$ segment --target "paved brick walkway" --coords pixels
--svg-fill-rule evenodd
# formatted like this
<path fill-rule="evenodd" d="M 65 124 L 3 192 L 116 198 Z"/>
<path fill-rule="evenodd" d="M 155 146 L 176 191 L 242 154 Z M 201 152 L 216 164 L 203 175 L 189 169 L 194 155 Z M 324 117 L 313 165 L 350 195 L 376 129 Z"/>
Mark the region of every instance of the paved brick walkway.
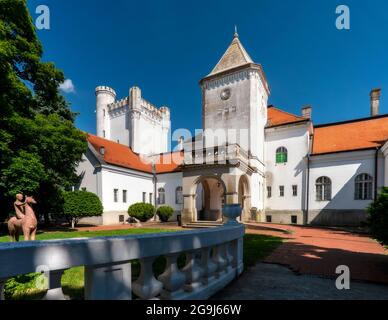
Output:
<path fill-rule="evenodd" d="M 388 284 L 388 251 L 378 243 L 366 235 L 362 235 L 340 230 L 308 227 L 261 224 L 254 224 L 257 229 L 255 230 L 248 226 L 247 232 L 279 236 L 285 239 L 284 243 L 265 259 L 265 262 L 284 265 L 301 274 L 307 274 L 318 275 L 332 278 L 337 276 L 334 271 L 338 265 L 347 265 L 350 269 L 352 279 L 380 283 Z M 268 227 L 273 229 L 268 231 Z"/>

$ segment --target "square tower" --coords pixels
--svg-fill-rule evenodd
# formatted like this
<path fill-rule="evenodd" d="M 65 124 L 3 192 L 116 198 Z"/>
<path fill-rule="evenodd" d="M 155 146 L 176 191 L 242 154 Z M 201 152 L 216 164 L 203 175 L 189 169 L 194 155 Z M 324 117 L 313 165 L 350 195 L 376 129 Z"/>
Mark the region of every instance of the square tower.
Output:
<path fill-rule="evenodd" d="M 254 63 L 240 42 L 236 31 L 232 42 L 211 73 L 200 81 L 202 93 L 202 118 L 204 133 L 204 142 L 207 147 L 236 143 L 249 154 L 250 158 L 255 158 L 264 163 L 264 129 L 267 122 L 267 103 L 270 92 L 268 84 L 261 65 Z"/>

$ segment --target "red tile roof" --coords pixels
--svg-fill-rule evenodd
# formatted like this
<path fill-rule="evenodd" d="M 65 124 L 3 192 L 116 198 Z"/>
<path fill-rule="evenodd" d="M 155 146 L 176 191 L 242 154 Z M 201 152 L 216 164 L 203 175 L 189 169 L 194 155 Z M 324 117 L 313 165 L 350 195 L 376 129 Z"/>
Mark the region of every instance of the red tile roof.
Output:
<path fill-rule="evenodd" d="M 345 122 L 318 126 L 314 127 L 313 148 L 312 154 L 314 155 L 346 151 L 352 151 L 380 147 L 388 140 L 388 115 L 384 115 L 376 118 L 369 118 Z"/>
<path fill-rule="evenodd" d="M 100 155 L 106 163 L 144 172 L 152 173 L 152 167 L 150 163 L 143 161 L 140 155 L 132 151 L 129 147 L 94 135 L 88 134 L 88 141 Z M 159 155 L 159 160 L 156 166 L 156 173 L 167 173 L 180 171 L 180 166 L 183 161 L 183 152 L 174 152 L 172 153 L 167 153 Z M 104 147 L 105 151 L 103 157 L 100 153 L 100 147 Z"/>
<path fill-rule="evenodd" d="M 271 127 L 276 126 L 288 124 L 299 122 L 307 121 L 310 120 L 306 118 L 301 116 L 297 116 L 279 109 L 273 106 L 268 106 L 268 118 L 267 127 Z"/>

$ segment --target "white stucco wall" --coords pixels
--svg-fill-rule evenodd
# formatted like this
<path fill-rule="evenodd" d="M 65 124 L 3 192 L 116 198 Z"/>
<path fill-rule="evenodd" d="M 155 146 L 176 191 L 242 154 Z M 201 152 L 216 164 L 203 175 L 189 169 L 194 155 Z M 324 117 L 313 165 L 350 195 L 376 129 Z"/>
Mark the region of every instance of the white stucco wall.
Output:
<path fill-rule="evenodd" d="M 310 197 L 309 195 L 310 210 L 333 209 L 337 210 L 344 209 L 365 209 L 371 201 L 369 200 L 354 200 L 355 188 L 355 179 L 358 174 L 366 173 L 370 175 L 375 179 L 375 150 L 365 151 L 339 153 L 311 157 L 310 174 Z M 316 190 L 315 183 L 318 178 L 323 176 L 330 177 L 332 184 L 332 201 L 316 201 Z M 379 167 L 383 165 L 382 156 L 379 161 Z"/>
<path fill-rule="evenodd" d="M 171 206 L 175 211 L 174 216 L 170 220 L 176 220 L 176 215 L 180 213 L 183 208 L 183 204 L 176 204 L 176 191 L 177 187 L 182 187 L 182 172 L 174 172 L 176 173 L 157 174 L 157 190 L 160 188 L 164 188 L 165 192 L 165 199 L 166 201 L 165 205 Z"/>
<path fill-rule="evenodd" d="M 207 81 L 202 85 L 203 99 L 203 129 L 212 131 L 221 130 L 224 134 L 223 138 L 227 139 L 231 143 L 238 143 L 245 150 L 251 152 L 253 156 L 256 156 L 263 161 L 264 136 L 263 130 L 267 119 L 266 108 L 268 96 L 264 89 L 260 76 L 256 70 L 247 70 L 247 69 L 219 77 Z M 224 144 L 226 140 L 220 139 L 214 142 L 205 131 L 205 137 L 206 147 L 210 147 Z M 226 100 L 221 99 L 221 93 L 226 89 L 230 89 L 230 98 Z M 236 130 L 236 141 L 231 140 L 231 136 L 228 137 L 230 129 Z"/>
<path fill-rule="evenodd" d="M 94 156 L 88 148 L 87 153 L 82 156 L 82 160 L 79 164 L 76 170 L 76 174 L 82 177 L 82 178 L 78 187 L 81 191 L 84 187 L 88 191 L 96 194 L 101 198 L 101 185 L 100 187 L 101 174 L 99 169 L 95 167 L 97 161 Z"/>
<path fill-rule="evenodd" d="M 309 143 L 309 137 L 308 124 L 293 125 L 277 127 L 266 130 L 266 175 L 265 198 L 265 208 L 271 210 L 302 210 L 304 199 L 304 179 L 306 176 L 307 163 L 304 159 L 308 153 Z M 276 164 L 276 150 L 280 147 L 285 147 L 288 152 L 288 161 L 284 164 Z M 267 186 L 272 186 L 272 197 L 267 199 Z M 298 185 L 297 196 L 293 196 L 292 189 L 292 185 Z M 280 197 L 279 186 L 284 186 L 284 197 Z"/>
<path fill-rule="evenodd" d="M 130 144 L 130 132 L 131 134 L 130 125 L 130 117 L 128 111 L 128 106 L 124 106 L 124 107 L 116 109 L 109 114 L 110 120 L 110 140 L 129 146 Z"/>
<path fill-rule="evenodd" d="M 143 198 L 143 192 L 147 192 L 147 201 L 148 199 L 148 194 L 153 192 L 153 188 L 152 175 L 147 173 L 140 173 L 142 172 L 111 166 L 102 166 L 102 183 L 103 185 L 102 196 L 105 212 L 116 211 L 121 211 L 126 212 L 129 206 L 130 205 L 137 202 L 142 202 Z M 122 194 L 122 190 L 127 190 L 127 202 L 123 203 Z M 114 202 L 114 189 L 118 189 L 118 202 Z"/>

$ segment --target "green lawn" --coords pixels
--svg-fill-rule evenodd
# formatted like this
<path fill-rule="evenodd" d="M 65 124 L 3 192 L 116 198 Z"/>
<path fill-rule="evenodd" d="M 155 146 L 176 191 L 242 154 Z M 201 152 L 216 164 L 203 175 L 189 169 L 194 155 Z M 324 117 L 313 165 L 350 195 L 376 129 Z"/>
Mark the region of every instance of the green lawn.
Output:
<path fill-rule="evenodd" d="M 261 260 L 277 247 L 282 242 L 281 238 L 263 235 L 246 234 L 244 238 L 244 256 L 243 256 L 245 268 L 252 266 L 257 262 Z M 38 280 L 39 274 L 30 274 L 18 276 L 7 281 L 5 288 L 5 295 L 6 299 L 39 299 L 44 296 L 44 291 L 37 289 L 35 284 Z M 110 236 L 137 234 L 177 231 L 176 230 L 156 229 L 128 229 L 126 230 L 119 230 L 90 232 L 84 231 L 80 232 L 76 231 L 60 232 L 48 232 L 37 234 L 37 240 L 62 239 L 68 238 L 85 237 Z M 69 296 L 73 299 L 83 299 L 84 275 L 84 267 L 76 267 L 65 271 L 62 280 L 62 287 L 65 295 Z M 156 275 L 161 274 L 165 267 L 165 259 L 159 256 L 154 263 L 154 270 Z M 133 280 L 139 276 L 140 267 L 138 260 L 132 262 L 132 272 Z M 178 260 L 179 267 L 185 266 L 185 258 L 183 254 Z M 8 236 L 0 236 L 0 242 L 5 242 L 9 241 Z"/>

